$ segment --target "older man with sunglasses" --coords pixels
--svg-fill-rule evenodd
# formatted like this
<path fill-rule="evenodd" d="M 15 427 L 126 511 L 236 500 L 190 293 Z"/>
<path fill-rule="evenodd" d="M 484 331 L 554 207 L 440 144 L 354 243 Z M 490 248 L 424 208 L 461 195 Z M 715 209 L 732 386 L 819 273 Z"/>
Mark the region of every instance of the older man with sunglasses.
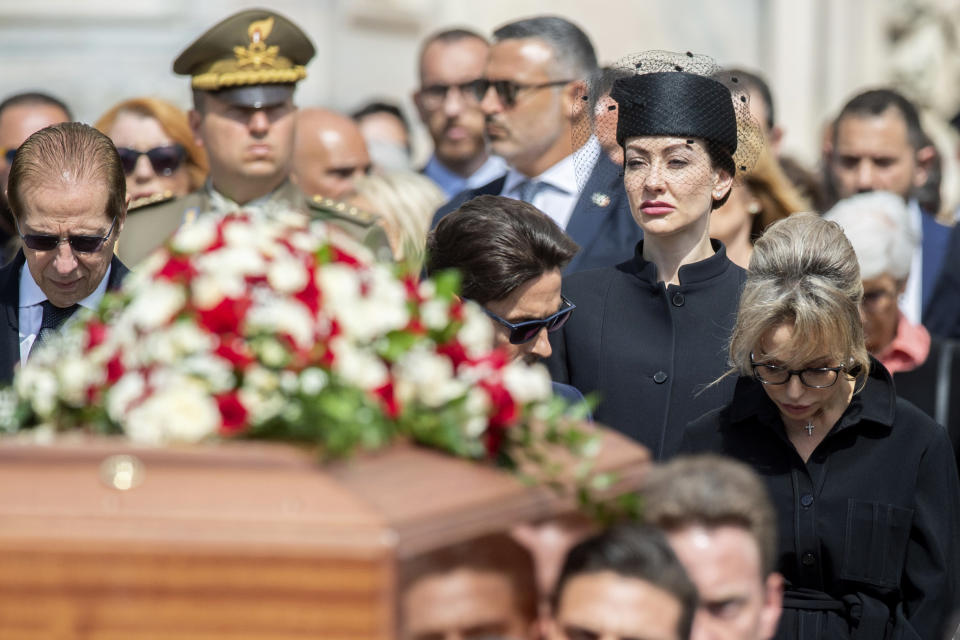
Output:
<path fill-rule="evenodd" d="M 10 383 L 17 363 L 25 363 L 33 350 L 50 341 L 80 307 L 95 309 L 107 290 L 118 288 L 128 270 L 113 253 L 117 238 L 123 228 L 127 207 L 125 179 L 119 156 L 110 139 L 91 127 L 78 123 L 64 123 L 45 128 L 33 134 L 19 147 L 10 169 L 6 194 L 23 247 L 12 261 L 0 270 L 0 304 L 6 317 L 5 338 L 0 339 L 0 383 Z"/>

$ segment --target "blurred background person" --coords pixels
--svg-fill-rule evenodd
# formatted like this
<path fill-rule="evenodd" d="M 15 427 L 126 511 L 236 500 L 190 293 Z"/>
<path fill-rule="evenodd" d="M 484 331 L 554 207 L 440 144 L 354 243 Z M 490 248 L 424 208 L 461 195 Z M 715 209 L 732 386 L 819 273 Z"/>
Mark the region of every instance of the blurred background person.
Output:
<path fill-rule="evenodd" d="M 473 84 L 482 78 L 489 47 L 484 37 L 473 31 L 462 29 L 450 29 L 435 33 L 426 39 L 421 48 L 419 63 L 420 84 L 413 97 L 419 116 L 429 133 L 434 145 L 433 153 L 423 169 L 423 173 L 439 185 L 448 199 L 466 189 L 479 187 L 506 173 L 506 166 L 502 159 L 488 152 L 484 128 L 484 118 Z"/>
<path fill-rule="evenodd" d="M 823 217 L 839 224 L 855 250 L 859 264 L 864 291 L 861 310 L 866 348 L 892 374 L 897 394 L 913 403 L 948 429 L 957 459 L 960 466 L 960 363 L 956 341 L 932 336 L 923 325 L 910 322 L 898 307 L 897 300 L 904 290 L 918 239 L 912 230 L 909 210 L 901 198 L 887 192 L 876 192 L 854 196 L 840 201 Z"/>
<path fill-rule="evenodd" d="M 294 143 L 291 176 L 291 180 L 308 197 L 319 195 L 337 200 L 345 199 L 356 194 L 356 181 L 372 172 L 372 163 L 365 141 L 358 126 L 351 118 L 331 110 L 322 108 L 305 108 L 298 111 L 296 117 L 296 137 Z"/>
<path fill-rule="evenodd" d="M 72 115 L 68 107 L 60 100 L 45 93 L 27 92 L 9 96 L 0 103 L 0 264 L 6 264 L 16 253 L 20 246 L 19 239 L 6 196 L 7 178 L 17 149 L 31 135 L 41 129 L 54 124 L 71 121 Z"/>
<path fill-rule="evenodd" d="M 616 141 L 616 120 L 617 116 L 616 103 L 609 95 L 616 80 L 630 75 L 629 71 L 605 65 L 596 71 L 590 83 L 589 92 L 589 102 L 591 118 L 591 132 L 597 139 L 601 148 L 618 168 L 623 166 L 623 149 Z"/>
<path fill-rule="evenodd" d="M 810 204 L 804 200 L 784 173 L 775 159 L 766 148 L 759 156 L 756 166 L 741 175 L 737 184 L 733 186 L 729 199 L 711 214 L 710 225 L 710 237 L 723 242 L 729 259 L 746 270 L 753 248 L 753 244 L 767 226 L 778 220 L 798 211 L 810 211 Z"/>
<path fill-rule="evenodd" d="M 829 165 L 838 198 L 846 198 L 859 193 L 878 190 L 891 192 L 903 198 L 910 208 L 912 229 L 920 241 L 915 250 L 907 283 L 899 304 L 907 319 L 919 324 L 935 301 L 932 294 L 944 264 L 951 230 L 935 220 L 936 211 L 924 211 L 917 200 L 918 191 L 926 184 L 935 152 L 922 128 L 917 110 L 913 103 L 898 92 L 886 87 L 862 92 L 850 99 L 841 110 L 832 127 Z"/>
<path fill-rule="evenodd" d="M 391 102 L 379 100 L 370 102 L 354 111 L 351 115 L 360 129 L 375 167 L 383 172 L 412 170 L 412 149 L 410 125 L 399 106 Z"/>
<path fill-rule="evenodd" d="M 126 178 L 127 192 L 130 198 L 130 209 L 134 210 L 142 204 L 184 196 L 202 186 L 207 176 L 208 164 L 205 150 L 196 143 L 185 113 L 170 103 L 156 98 L 142 97 L 125 100 L 109 109 L 95 124 L 96 128 L 111 138 L 118 150 Z"/>
<path fill-rule="evenodd" d="M 434 182 L 422 174 L 411 172 L 392 172 L 361 177 L 355 184 L 355 196 L 349 201 L 379 216 L 387 234 L 395 259 L 407 265 L 415 272 L 419 272 L 423 264 L 426 241 L 433 212 L 446 200 L 446 196 Z"/>
<path fill-rule="evenodd" d="M 694 618 L 691 640 L 768 640 L 775 635 L 782 607 L 783 578 L 776 570 L 777 537 L 775 512 L 762 480 L 747 466 L 728 458 L 706 454 L 697 456 L 682 456 L 653 468 L 646 478 L 642 492 L 644 521 L 665 531 L 669 541 L 697 588 L 699 597 L 697 612 Z"/>
<path fill-rule="evenodd" d="M 727 68 L 716 74 L 716 78 L 727 84 L 731 83 L 736 77 L 736 83 L 746 88 L 750 113 L 762 128 L 766 139 L 766 145 L 773 157 L 778 158 L 780 154 L 780 147 L 784 134 L 783 129 L 776 119 L 776 112 L 772 92 L 766 79 L 756 72 L 752 72 L 741 68 Z"/>
<path fill-rule="evenodd" d="M 776 564 L 786 583 L 778 640 L 941 638 L 948 616 L 957 606 L 957 577 L 960 573 L 960 483 L 947 431 L 910 403 L 897 397 L 889 372 L 867 353 L 860 313 L 863 290 L 857 256 L 839 225 L 812 214 L 795 214 L 772 225 L 756 243 L 729 348 L 732 369 L 738 376 L 732 402 L 703 416 L 687 426 L 681 451 L 715 451 L 746 462 L 764 478 L 776 510 L 780 538 Z"/>
<path fill-rule="evenodd" d="M 537 640 L 537 604 L 533 562 L 528 552 L 506 534 L 492 534 L 482 538 L 443 548 L 404 561 L 399 568 L 399 611 L 401 640 L 509 640 Z"/>
<path fill-rule="evenodd" d="M 554 596 L 554 614 L 547 636 L 549 640 L 585 640 L 630 639 L 685 640 L 689 638 L 698 600 L 696 589 L 661 531 L 652 527 L 637 525 L 620 525 L 589 538 L 575 546 L 567 556 L 562 568 Z"/>

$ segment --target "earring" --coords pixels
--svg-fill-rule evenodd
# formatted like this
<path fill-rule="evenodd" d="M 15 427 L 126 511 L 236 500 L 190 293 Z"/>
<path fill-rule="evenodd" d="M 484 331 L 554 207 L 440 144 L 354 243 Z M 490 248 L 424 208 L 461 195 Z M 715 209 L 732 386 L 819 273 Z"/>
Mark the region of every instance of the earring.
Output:
<path fill-rule="evenodd" d="M 751 201 L 748 206 L 747 210 L 750 215 L 756 215 L 760 213 L 762 209 L 759 203 L 755 201 Z"/>

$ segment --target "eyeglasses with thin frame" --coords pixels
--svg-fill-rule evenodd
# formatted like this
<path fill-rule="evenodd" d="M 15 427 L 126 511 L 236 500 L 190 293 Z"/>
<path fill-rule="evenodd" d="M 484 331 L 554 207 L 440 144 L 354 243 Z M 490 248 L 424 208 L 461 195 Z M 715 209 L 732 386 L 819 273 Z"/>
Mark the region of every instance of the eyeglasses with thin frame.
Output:
<path fill-rule="evenodd" d="M 418 92 L 418 96 L 422 108 L 429 110 L 435 110 L 441 107 L 446 102 L 448 95 L 451 90 L 456 90 L 463 101 L 473 106 L 477 105 L 479 102 L 474 84 L 480 80 L 473 80 L 468 82 L 456 84 L 435 84 L 423 87 Z"/>
<path fill-rule="evenodd" d="M 495 90 L 498 97 L 505 107 L 511 107 L 515 106 L 519 92 L 525 90 L 538 90 L 551 87 L 564 85 L 574 81 L 570 79 L 531 84 L 519 83 L 509 80 L 490 80 L 482 78 L 472 83 L 475 96 L 478 101 L 482 101 L 491 87 Z"/>
<path fill-rule="evenodd" d="M 49 234 L 23 234 L 20 229 L 18 220 L 14 218 L 18 234 L 26 247 L 36 251 L 50 251 L 55 249 L 64 241 L 68 242 L 73 251 L 80 253 L 94 253 L 99 251 L 112 234 L 117 224 L 117 218 L 115 217 L 106 236 L 80 235 L 69 235 L 65 237 Z"/>
<path fill-rule="evenodd" d="M 815 367 L 798 370 L 791 370 L 781 366 L 756 362 L 751 352 L 751 364 L 756 379 L 765 385 L 782 385 L 788 383 L 791 377 L 797 375 L 804 386 L 811 388 L 825 388 L 833 386 L 836 382 L 840 372 L 844 371 L 846 367 L 842 365 L 834 367 Z"/>
<path fill-rule="evenodd" d="M 126 175 L 133 174 L 140 156 L 146 155 L 155 173 L 159 176 L 169 177 L 180 167 L 186 157 L 186 151 L 182 145 L 176 143 L 169 145 L 155 147 L 145 151 L 141 151 L 126 147 L 117 147 L 123 170 Z"/>
<path fill-rule="evenodd" d="M 515 345 L 524 344 L 534 339 L 542 329 L 546 328 L 549 333 L 559 330 L 569 319 L 572 312 L 577 306 L 561 295 L 561 309 L 545 318 L 513 323 L 506 320 L 484 307 L 481 307 L 488 316 L 509 329 L 509 342 Z"/>

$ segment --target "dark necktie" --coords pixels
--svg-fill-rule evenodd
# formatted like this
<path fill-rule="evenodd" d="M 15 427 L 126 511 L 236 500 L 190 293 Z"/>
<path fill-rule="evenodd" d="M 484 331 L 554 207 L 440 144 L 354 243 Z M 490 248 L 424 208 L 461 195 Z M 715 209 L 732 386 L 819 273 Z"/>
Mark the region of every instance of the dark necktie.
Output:
<path fill-rule="evenodd" d="M 43 300 L 42 305 L 43 313 L 42 318 L 41 327 L 36 340 L 37 344 L 42 345 L 46 344 L 59 330 L 66 320 L 79 308 L 79 304 L 74 304 L 68 307 L 58 307 L 54 305 L 48 300 Z"/>
<path fill-rule="evenodd" d="M 545 183 L 531 179 L 529 179 L 519 184 L 517 188 L 518 198 L 523 201 L 532 204 L 534 199 L 538 194 L 546 186 Z"/>

